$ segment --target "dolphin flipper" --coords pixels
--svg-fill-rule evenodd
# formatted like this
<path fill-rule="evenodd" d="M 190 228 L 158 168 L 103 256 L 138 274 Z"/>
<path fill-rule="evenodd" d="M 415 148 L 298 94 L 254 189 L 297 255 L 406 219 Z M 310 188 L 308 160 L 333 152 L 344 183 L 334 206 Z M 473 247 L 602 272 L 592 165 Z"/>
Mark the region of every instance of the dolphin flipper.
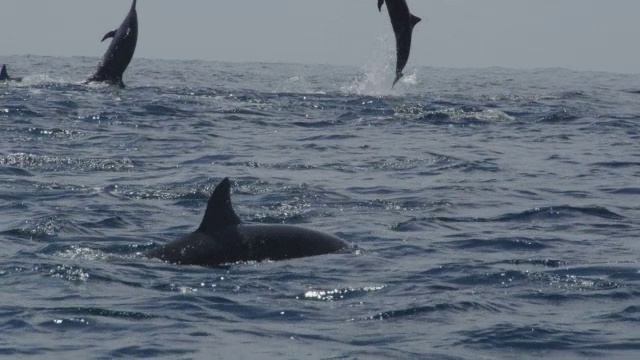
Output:
<path fill-rule="evenodd" d="M 379 12 L 381 12 L 381 8 L 384 3 L 384 0 L 378 0 L 378 4 Z"/>
<path fill-rule="evenodd" d="M 411 24 L 412 30 L 415 25 L 421 21 L 421 18 L 418 17 L 412 14 L 411 15 Z"/>
<path fill-rule="evenodd" d="M 107 39 L 109 38 L 113 38 L 115 35 L 117 31 L 117 29 L 113 29 L 115 30 L 110 31 L 104 35 L 104 36 L 101 41 L 102 42 Z"/>

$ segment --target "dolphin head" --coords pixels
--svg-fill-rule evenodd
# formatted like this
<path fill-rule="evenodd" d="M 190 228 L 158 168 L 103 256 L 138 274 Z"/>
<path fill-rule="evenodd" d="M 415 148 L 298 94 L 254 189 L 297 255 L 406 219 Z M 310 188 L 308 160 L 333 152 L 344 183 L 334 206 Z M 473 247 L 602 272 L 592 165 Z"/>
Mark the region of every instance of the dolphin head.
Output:
<path fill-rule="evenodd" d="M 131 8 L 123 24 L 128 23 L 129 28 L 130 27 L 135 27 L 137 33 L 137 31 L 138 24 L 136 5 L 138 0 L 133 0 Z"/>

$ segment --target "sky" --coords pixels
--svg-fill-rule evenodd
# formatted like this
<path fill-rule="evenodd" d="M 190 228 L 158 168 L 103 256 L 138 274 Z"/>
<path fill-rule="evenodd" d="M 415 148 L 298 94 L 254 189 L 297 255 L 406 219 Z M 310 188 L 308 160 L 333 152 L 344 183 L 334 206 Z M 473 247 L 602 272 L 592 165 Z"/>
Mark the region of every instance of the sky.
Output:
<path fill-rule="evenodd" d="M 640 73 L 640 20 L 640 0 L 407 0 L 412 13 L 424 19 L 414 30 L 412 50 L 407 69 L 416 66 L 467 68 L 502 67 L 526 69 L 556 67 L 622 73 Z M 388 55 L 395 46 L 386 6 L 379 14 L 375 0 L 138 0 L 139 38 L 135 56 L 144 58 L 252 62 L 275 62 L 350 65 L 363 67 L 373 62 L 376 57 Z M 108 45 L 99 41 L 106 32 L 119 26 L 130 6 L 132 0 L 2 0 L 0 7 L 0 57 L 10 55 L 86 56 L 101 57 Z"/>

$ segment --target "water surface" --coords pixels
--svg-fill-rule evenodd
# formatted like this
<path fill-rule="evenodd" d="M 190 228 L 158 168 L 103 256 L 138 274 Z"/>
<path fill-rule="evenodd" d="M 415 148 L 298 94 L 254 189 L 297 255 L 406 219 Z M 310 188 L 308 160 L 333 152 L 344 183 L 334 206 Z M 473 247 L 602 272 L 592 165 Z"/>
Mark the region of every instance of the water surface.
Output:
<path fill-rule="evenodd" d="M 387 65 L 358 68 L 315 65 L 173 61 L 134 59 L 125 76 L 126 90 L 78 83 L 93 71 L 97 58 L 3 57 L 12 75 L 26 77 L 23 83 L 0 84 L 0 283 L 0 354 L 18 358 L 315 358 L 418 358 L 441 359 L 606 358 L 635 359 L 640 352 L 640 244 L 640 76 L 547 69 L 534 70 L 413 68 L 391 91 L 392 71 Z M 295 224 L 335 234 L 353 246 L 345 253 L 275 262 L 231 264 L 220 268 L 172 265 L 141 257 L 138 253 L 178 238 L 198 227 L 210 192 L 224 176 L 232 179 L 232 202 L 245 222 Z"/>

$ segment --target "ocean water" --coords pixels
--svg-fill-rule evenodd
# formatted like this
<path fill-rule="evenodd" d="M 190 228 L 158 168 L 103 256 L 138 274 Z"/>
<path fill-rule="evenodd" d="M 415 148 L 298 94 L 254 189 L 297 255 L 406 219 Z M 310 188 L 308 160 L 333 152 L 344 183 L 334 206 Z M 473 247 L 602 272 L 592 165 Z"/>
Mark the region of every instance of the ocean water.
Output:
<path fill-rule="evenodd" d="M 13 358 L 316 359 L 523 359 L 548 358 L 637 359 L 640 347 L 640 76 L 550 69 L 540 70 L 408 68 L 404 79 L 391 90 L 392 64 L 374 63 L 359 67 L 134 59 L 125 76 L 126 89 L 79 84 L 96 66 L 98 58 L 2 57 L 12 76 L 25 76 L 24 83 L 0 83 L 0 356 Z M 347 252 L 299 259 L 231 264 L 217 268 L 173 265 L 142 257 L 140 252 L 181 237 L 198 227 L 210 192 L 224 176 L 232 179 L 232 203 L 245 222 L 296 224 L 338 235 L 351 245 Z"/>

